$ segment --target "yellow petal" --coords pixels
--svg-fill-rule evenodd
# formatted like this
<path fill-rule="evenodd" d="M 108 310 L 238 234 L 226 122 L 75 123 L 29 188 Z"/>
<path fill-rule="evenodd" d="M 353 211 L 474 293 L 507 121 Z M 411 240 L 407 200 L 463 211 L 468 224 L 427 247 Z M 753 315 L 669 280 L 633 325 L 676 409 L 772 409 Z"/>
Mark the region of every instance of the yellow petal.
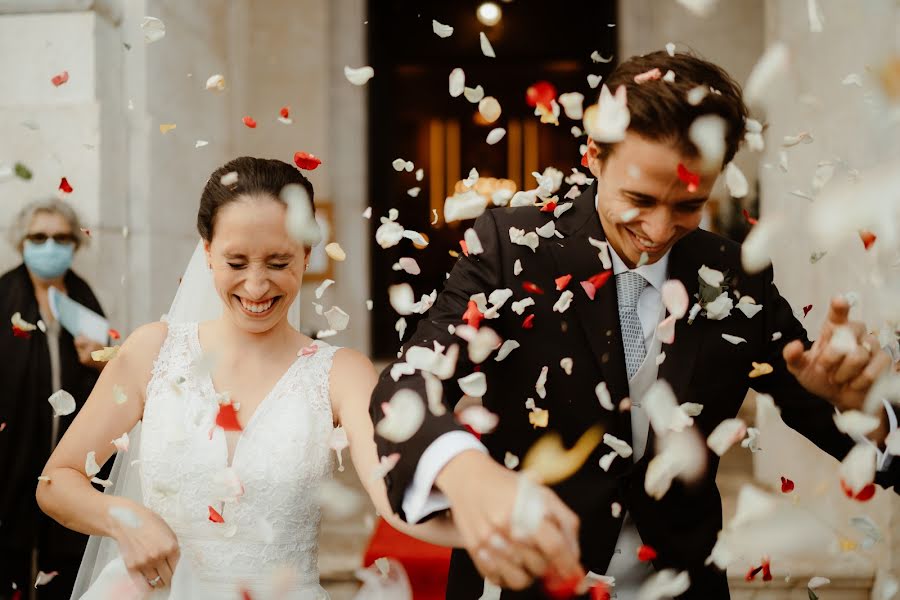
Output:
<path fill-rule="evenodd" d="M 774 369 L 770 364 L 766 363 L 760 363 L 752 362 L 753 370 L 749 373 L 749 377 L 753 378 L 772 373 Z"/>
<path fill-rule="evenodd" d="M 563 481 L 572 475 L 581 467 L 601 441 L 603 436 L 603 428 L 595 425 L 586 431 L 579 439 L 572 448 L 568 450 L 564 448 L 560 435 L 555 432 L 550 432 L 539 439 L 528 451 L 522 463 L 524 471 L 534 474 L 543 485 L 551 485 Z M 545 410 L 539 409 L 531 414 L 537 412 L 549 413 Z"/>
<path fill-rule="evenodd" d="M 549 419 L 549 411 L 542 409 L 537 409 L 529 413 L 529 421 L 535 428 L 540 427 L 544 428 L 547 427 Z"/>
<path fill-rule="evenodd" d="M 91 352 L 91 356 L 94 361 L 99 362 L 106 362 L 110 361 L 116 357 L 120 347 L 118 345 L 113 347 L 104 347 L 103 349 Z"/>
<path fill-rule="evenodd" d="M 177 125 L 173 123 L 167 123 L 165 124 L 160 124 L 159 129 L 162 134 L 165 134 L 170 131 L 176 129 Z"/>

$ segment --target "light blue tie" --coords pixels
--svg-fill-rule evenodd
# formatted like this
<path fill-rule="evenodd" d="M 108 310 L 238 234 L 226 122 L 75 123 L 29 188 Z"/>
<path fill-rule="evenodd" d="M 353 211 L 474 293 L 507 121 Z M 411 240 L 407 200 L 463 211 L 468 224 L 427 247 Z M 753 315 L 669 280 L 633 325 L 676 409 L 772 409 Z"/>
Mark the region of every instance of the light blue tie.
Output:
<path fill-rule="evenodd" d="M 625 271 L 615 276 L 617 289 L 618 309 L 628 379 L 630 380 L 640 367 L 646 354 L 643 331 L 637 310 L 637 302 L 643 290 L 648 283 L 644 277 L 634 271 Z"/>

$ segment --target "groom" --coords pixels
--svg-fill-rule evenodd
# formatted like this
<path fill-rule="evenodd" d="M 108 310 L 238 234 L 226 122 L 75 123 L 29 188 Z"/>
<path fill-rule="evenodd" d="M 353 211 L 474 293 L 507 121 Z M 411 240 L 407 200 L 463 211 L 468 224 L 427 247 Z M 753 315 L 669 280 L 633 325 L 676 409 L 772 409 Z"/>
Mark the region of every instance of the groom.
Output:
<path fill-rule="evenodd" d="M 405 520 L 415 523 L 451 506 L 466 548 L 452 554 L 447 598 L 480 599 L 487 578 L 505 588 L 502 598 L 543 598 L 547 574 L 564 581 L 589 571 L 616 577 L 616 598 L 631 598 L 643 579 L 664 568 L 689 571 L 691 586 L 682 598 L 728 598 L 726 574 L 704 564 L 722 526 L 721 500 L 715 483 L 718 456 L 707 451 L 707 465 L 698 482 L 688 486 L 676 480 L 660 500 L 649 497 L 643 488 L 648 463 L 659 450 L 640 399 L 658 378 L 669 382 L 679 402 L 703 405 L 693 427 L 705 439 L 722 420 L 735 417 L 749 387 L 773 396 L 786 423 L 840 460 L 855 444 L 833 424 L 834 409 L 859 408 L 875 378 L 888 367 L 889 359 L 861 323 L 848 322 L 848 303 L 835 298 L 817 344 L 810 345 L 804 328 L 774 285 L 771 267 L 753 276 L 742 271 L 739 244 L 699 229 L 702 209 L 719 171 L 732 159 L 743 136 L 746 111 L 739 88 L 721 68 L 689 55 L 659 52 L 622 62 L 606 82 L 612 91 L 624 84 L 631 121 L 624 140 L 611 145 L 588 141 L 587 164 L 596 180 L 559 216 L 532 207 L 488 209 L 474 224 L 484 252 L 461 257 L 427 316 L 421 321 L 398 363 L 406 362 L 410 349 L 460 351 L 454 374 L 442 381 L 443 404 L 451 410 L 439 417 L 427 409 L 423 425 L 408 439 L 394 443 L 376 435 L 380 455 L 400 452 L 399 462 L 385 478 L 392 507 Z M 557 432 L 568 449 L 594 424 L 629 445 L 633 454 L 600 466 L 600 459 L 613 449 L 601 443 L 571 476 L 544 492 L 546 516 L 537 532 L 522 540 L 509 532 L 520 477 L 510 470 L 546 432 Z M 462 394 L 457 380 L 476 371 L 486 376 L 483 406 L 500 417 L 495 429 L 478 439 L 458 423 L 451 412 Z M 701 114 L 717 114 L 726 123 L 724 160 L 710 174 L 687 134 L 692 121 Z M 660 288 L 671 278 L 683 283 L 693 306 L 699 297 L 704 310 L 676 321 L 672 344 L 662 342 L 656 328 L 665 316 Z M 372 397 L 373 421 L 384 419 L 384 406 L 400 389 L 412 389 L 425 399 L 438 380 L 419 371 L 395 379 L 386 368 Z M 489 329 L 519 345 L 501 359 L 496 351 L 476 364 L 457 328 L 464 324 Z M 470 298 L 506 288 L 513 294 L 495 316 L 485 318 Z M 846 324 L 859 340 L 857 349 L 844 355 L 826 343 L 835 327 Z M 515 241 L 552 221 L 561 236 L 541 237 L 536 250 Z M 703 266 L 723 272 L 725 281 L 702 289 L 697 273 Z M 654 69 L 675 72 L 674 82 L 637 77 Z M 889 470 L 878 473 L 882 484 L 898 481 L 898 460 Z M 870 436 L 881 444 L 891 421 L 885 412 L 881 428 Z M 738 297 L 762 307 L 758 314 L 737 309 Z M 708 92 L 696 106 L 686 99 L 696 86 Z M 598 399 L 600 382 L 610 394 L 606 409 Z M 569 307 L 557 302 L 566 289 L 574 293 Z M 707 302 L 724 292 L 736 306 L 730 310 L 727 301 Z M 604 241 L 608 244 L 608 260 L 598 257 Z M 725 334 L 745 340 L 733 346 Z"/>

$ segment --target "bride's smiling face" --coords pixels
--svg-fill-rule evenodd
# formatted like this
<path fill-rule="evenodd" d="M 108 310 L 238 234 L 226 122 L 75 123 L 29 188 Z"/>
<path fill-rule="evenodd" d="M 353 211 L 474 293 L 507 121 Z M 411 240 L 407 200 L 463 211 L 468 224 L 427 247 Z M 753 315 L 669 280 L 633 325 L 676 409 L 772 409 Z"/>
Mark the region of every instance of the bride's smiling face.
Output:
<path fill-rule="evenodd" d="M 263 333 L 286 320 L 289 308 L 299 292 L 308 258 L 304 247 L 289 236 L 285 227 L 286 205 L 271 196 L 243 196 L 220 207 L 216 212 L 212 239 L 205 242 L 207 257 L 212 270 L 216 289 L 224 304 L 226 315 L 241 328 L 254 333 Z"/>

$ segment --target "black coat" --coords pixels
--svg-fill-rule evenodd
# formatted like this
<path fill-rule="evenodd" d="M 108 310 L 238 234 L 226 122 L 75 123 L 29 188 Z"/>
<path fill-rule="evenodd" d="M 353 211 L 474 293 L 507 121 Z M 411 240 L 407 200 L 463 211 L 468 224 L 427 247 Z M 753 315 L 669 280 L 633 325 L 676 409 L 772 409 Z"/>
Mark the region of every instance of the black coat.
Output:
<path fill-rule="evenodd" d="M 41 512 L 35 500 L 37 479 L 50 455 L 50 442 L 53 413 L 47 398 L 53 393 L 47 337 L 37 328 L 27 340 L 14 336 L 9 318 L 18 311 L 25 321 L 35 324 L 40 318 L 38 303 L 26 266 L 21 265 L 0 277 L 0 378 L 0 423 L 5 423 L 5 429 L 0 435 L 0 556 L 28 556 L 33 546 L 56 555 L 78 557 L 82 554 L 87 537 L 62 527 Z M 72 394 L 76 402 L 76 412 L 59 418 L 59 434 L 61 438 L 90 393 L 99 376 L 97 370 L 80 364 L 72 336 L 61 327 L 59 338 L 59 348 L 62 389 Z M 102 309 L 87 283 L 70 270 L 65 274 L 64 283 L 69 297 L 100 314 Z"/>
<path fill-rule="evenodd" d="M 514 293 L 496 319 L 482 321 L 505 339 L 516 339 L 521 345 L 500 363 L 490 357 L 480 365 L 489 383 L 482 403 L 501 418 L 495 431 L 481 439 L 494 459 L 502 464 L 506 451 L 522 457 L 545 431 L 531 426 L 525 404 L 529 396 L 550 413 L 548 429 L 558 432 L 569 447 L 590 426 L 599 422 L 610 433 L 631 442 L 629 413 L 607 412 L 599 404 L 594 387 L 605 380 L 615 405 L 629 393 L 618 317 L 615 281 L 610 279 L 591 302 L 578 283 L 604 270 L 590 239 L 606 239 L 594 205 L 595 187 L 591 187 L 555 223 L 563 238 L 542 239 L 536 251 L 510 242 L 510 227 L 532 231 L 553 217 L 533 207 L 491 209 L 474 224 L 485 252 L 459 259 L 437 300 L 406 346 L 461 345 L 456 374 L 444 384 L 444 403 L 452 410 L 440 418 L 427 413 L 424 424 L 411 439 L 397 445 L 375 435 L 380 455 L 400 452 L 399 464 L 385 477 L 392 508 L 403 517 L 401 503 L 422 452 L 443 432 L 460 429 L 451 412 L 462 393 L 455 380 L 473 371 L 462 340 L 448 332 L 448 325 L 459 325 L 471 295 L 509 287 Z M 705 407 L 694 420 L 699 433 L 707 437 L 722 420 L 736 416 L 749 387 L 773 395 L 787 424 L 840 460 L 854 443 L 835 428 L 832 405 L 804 390 L 786 368 L 781 351 L 786 342 L 799 338 L 809 345 L 805 330 L 775 286 L 771 268 L 753 276 L 742 272 L 739 244 L 699 229 L 679 240 L 670 252 L 668 278 L 681 280 L 692 299 L 698 291 L 698 269 L 703 265 L 726 272 L 733 291 L 752 296 L 764 309 L 751 319 L 736 311 L 720 322 L 700 316 L 689 326 L 686 316 L 677 322 L 674 344 L 661 348 L 667 353 L 658 375 L 670 383 L 680 403 L 699 402 Z M 631 514 L 644 542 L 657 550 L 654 568 L 688 569 L 693 585 L 682 598 L 728 598 L 726 574 L 704 564 L 722 527 L 722 506 L 715 480 L 719 458 L 709 450 L 707 474 L 691 488 L 676 481 L 660 501 L 647 497 L 643 485 L 647 464 L 655 454 L 652 428 L 644 457 L 636 463 L 618 458 L 606 473 L 597 464 L 608 448 L 600 446 L 576 474 L 553 489 L 581 518 L 580 541 L 584 568 L 599 573 L 606 572 L 622 523 L 611 516 L 610 504 L 618 501 Z M 484 584 L 466 552 L 457 548 L 452 555 L 447 598 L 479 599 Z M 424 381 L 418 373 L 393 382 L 387 368 L 373 393 L 371 411 L 375 423 L 383 417 L 381 406 L 400 388 L 413 388 L 425 398 Z M 573 276 L 568 288 L 576 294 L 570 308 L 562 314 L 551 310 L 559 295 L 553 280 L 568 273 Z M 534 386 L 543 366 L 549 366 L 546 400 L 538 399 Z M 774 373 L 751 380 L 752 362 L 770 362 Z M 510 309 L 510 303 L 531 295 L 536 303 L 519 316 Z M 521 594 L 504 591 L 503 598 L 537 598 L 543 596 L 534 588 Z M 524 280 L 537 284 L 545 294 L 530 294 L 521 288 Z M 721 337 L 725 333 L 742 337 L 748 342 L 734 346 Z M 569 356 L 574 364 L 571 375 L 566 375 L 559 362 Z M 534 314 L 533 329 L 521 328 L 527 314 Z M 512 272 L 517 258 L 524 269 L 519 277 Z M 896 464 L 887 481 L 898 481 Z"/>

